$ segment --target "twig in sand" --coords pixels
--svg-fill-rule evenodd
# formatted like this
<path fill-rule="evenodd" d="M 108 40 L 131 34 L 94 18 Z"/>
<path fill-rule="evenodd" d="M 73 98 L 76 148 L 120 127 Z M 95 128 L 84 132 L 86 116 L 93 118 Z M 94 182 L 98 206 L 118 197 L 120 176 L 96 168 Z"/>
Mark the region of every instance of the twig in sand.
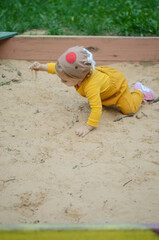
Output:
<path fill-rule="evenodd" d="M 83 166 L 80 167 L 87 167 L 91 165 L 93 165 L 93 163 L 90 163 L 90 164 Z"/>
<path fill-rule="evenodd" d="M 132 179 L 123 184 L 123 187 L 132 181 Z"/>
<path fill-rule="evenodd" d="M 159 97 L 158 97 L 151 102 L 149 103 L 151 104 L 155 103 L 159 101 Z"/>
<path fill-rule="evenodd" d="M 17 180 L 14 178 L 11 179 L 5 180 L 4 183 L 11 181 Z"/>
<path fill-rule="evenodd" d="M 116 122 L 122 120 L 124 118 L 129 117 L 133 117 L 135 115 L 132 113 L 130 114 L 129 114 L 120 118 L 117 119 L 112 122 Z"/>

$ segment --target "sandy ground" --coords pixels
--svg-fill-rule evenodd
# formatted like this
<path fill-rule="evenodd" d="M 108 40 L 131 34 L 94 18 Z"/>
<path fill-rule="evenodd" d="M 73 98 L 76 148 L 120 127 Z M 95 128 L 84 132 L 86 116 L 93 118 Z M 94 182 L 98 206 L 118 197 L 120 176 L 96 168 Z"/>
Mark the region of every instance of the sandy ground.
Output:
<path fill-rule="evenodd" d="M 134 117 L 126 118 L 116 122 L 114 120 L 123 116 L 122 114 L 113 109 L 104 108 L 98 129 L 94 130 L 84 138 L 77 137 L 74 130 L 88 119 L 90 108 L 87 100 L 76 93 L 74 88 L 70 88 L 62 84 L 56 75 L 39 72 L 37 82 L 28 68 L 31 63 L 24 61 L 10 61 L 0 60 L 0 79 L 1 83 L 0 90 L 0 223 L 152 223 L 159 222 L 159 102 L 151 104 L 144 103 Z M 111 65 L 124 73 L 128 80 L 130 89 L 133 89 L 135 82 L 140 81 L 154 89 L 159 98 L 159 64 L 143 64 L 121 63 Z"/>

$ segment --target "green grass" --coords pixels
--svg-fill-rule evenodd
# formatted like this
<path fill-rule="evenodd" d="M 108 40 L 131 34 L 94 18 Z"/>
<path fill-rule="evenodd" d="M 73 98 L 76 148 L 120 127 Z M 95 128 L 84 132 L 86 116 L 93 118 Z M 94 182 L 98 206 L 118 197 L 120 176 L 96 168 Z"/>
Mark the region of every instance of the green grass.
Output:
<path fill-rule="evenodd" d="M 33 0 L 0 0 L 0 31 L 16 31 L 20 33 L 33 29 L 39 29 L 46 30 L 48 34 L 59 35 L 102 35 L 147 36 L 159 36 L 159 0 Z"/>

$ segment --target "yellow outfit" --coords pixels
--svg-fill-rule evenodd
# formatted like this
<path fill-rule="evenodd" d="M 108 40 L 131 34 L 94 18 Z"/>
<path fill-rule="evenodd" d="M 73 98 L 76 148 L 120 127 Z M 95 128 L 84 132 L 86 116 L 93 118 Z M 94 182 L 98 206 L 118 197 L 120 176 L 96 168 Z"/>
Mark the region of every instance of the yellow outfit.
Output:
<path fill-rule="evenodd" d="M 87 122 L 87 124 L 96 127 L 98 126 L 99 121 L 102 111 L 102 105 L 109 106 L 113 105 L 117 107 L 121 110 L 123 114 L 136 113 L 138 110 L 143 100 L 143 94 L 140 90 L 136 90 L 132 92 L 130 92 L 127 81 L 125 77 L 122 73 L 115 69 L 108 67 L 98 66 L 100 67 L 96 67 L 89 78 L 84 79 L 80 87 L 79 86 L 75 86 L 77 92 L 84 97 L 88 99 L 91 109 L 91 113 Z M 48 73 L 55 74 L 55 63 L 48 63 Z"/>

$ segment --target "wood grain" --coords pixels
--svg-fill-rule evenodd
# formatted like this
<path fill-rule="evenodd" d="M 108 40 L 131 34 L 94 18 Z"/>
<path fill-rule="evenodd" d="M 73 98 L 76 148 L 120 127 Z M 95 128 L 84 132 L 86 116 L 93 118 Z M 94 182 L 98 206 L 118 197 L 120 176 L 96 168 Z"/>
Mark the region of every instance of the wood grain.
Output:
<path fill-rule="evenodd" d="M 0 59 L 10 59 L 25 60 L 34 61 L 51 62 L 49 61 L 55 62 L 62 53 L 70 47 L 78 45 L 79 46 L 83 46 L 90 49 L 93 53 L 97 65 L 107 63 L 122 62 L 120 61 L 126 62 L 130 61 L 135 62 L 147 61 L 158 62 L 159 60 L 159 37 L 150 38 L 146 37 L 142 38 L 138 37 L 94 37 L 57 36 L 24 36 L 17 36 L 8 39 L 0 40 Z"/>

